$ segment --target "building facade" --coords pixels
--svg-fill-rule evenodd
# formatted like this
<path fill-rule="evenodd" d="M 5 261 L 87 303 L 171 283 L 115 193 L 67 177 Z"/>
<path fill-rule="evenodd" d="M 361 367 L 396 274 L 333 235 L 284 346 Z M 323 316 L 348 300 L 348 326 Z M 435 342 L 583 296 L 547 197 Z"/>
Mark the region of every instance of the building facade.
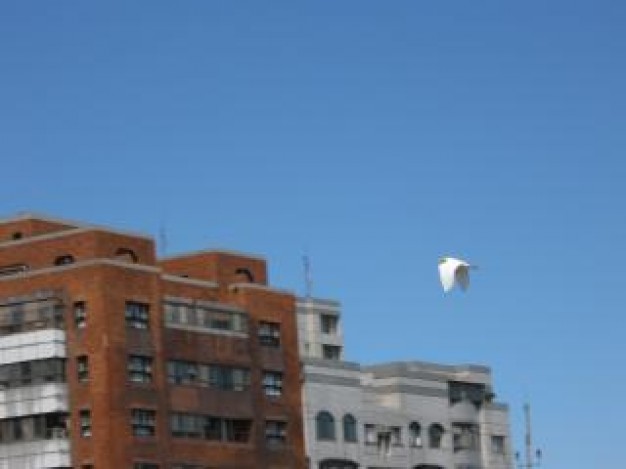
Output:
<path fill-rule="evenodd" d="M 512 469 L 512 464 L 507 405 L 494 401 L 490 369 L 484 366 L 472 365 L 451 366 L 421 362 L 404 362 L 365 366 L 343 360 L 343 340 L 340 323 L 340 307 L 338 303 L 302 297 L 297 303 L 298 320 L 304 379 L 303 404 L 306 448 L 310 469 Z M 341 353 L 323 353 L 327 346 Z"/>
<path fill-rule="evenodd" d="M 294 295 L 268 286 L 266 261 L 261 258 L 232 252 L 206 251 L 157 260 L 153 240 L 145 236 L 34 215 L 24 215 L 0 221 L 0 469 L 83 468 L 183 469 L 230 468 L 305 468 L 299 357 Z"/>

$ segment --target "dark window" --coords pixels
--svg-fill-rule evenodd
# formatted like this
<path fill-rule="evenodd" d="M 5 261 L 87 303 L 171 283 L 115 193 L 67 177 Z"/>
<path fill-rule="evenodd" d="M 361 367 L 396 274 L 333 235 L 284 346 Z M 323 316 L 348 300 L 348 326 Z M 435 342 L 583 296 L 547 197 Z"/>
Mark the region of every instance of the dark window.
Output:
<path fill-rule="evenodd" d="M 344 441 L 349 442 L 357 442 L 358 439 L 357 434 L 357 422 L 355 418 L 350 414 L 346 414 L 343 418 L 343 427 Z"/>
<path fill-rule="evenodd" d="M 15 240 L 21 239 L 23 236 L 24 235 L 20 232 L 14 232 L 12 235 L 12 239 Z"/>
<path fill-rule="evenodd" d="M 265 435 L 266 443 L 271 446 L 283 446 L 286 442 L 286 433 L 287 423 L 284 421 L 271 420 L 267 420 L 265 426 Z"/>
<path fill-rule="evenodd" d="M 131 328 L 142 329 L 147 329 L 149 325 L 149 305 L 144 303 L 134 302 L 130 301 L 126 302 L 125 313 L 126 322 L 127 326 Z"/>
<path fill-rule="evenodd" d="M 52 358 L 50 359 L 36 360 L 28 362 L 21 362 L 4 365 L 0 365 L 0 389 L 13 388 L 33 384 L 40 384 L 48 382 L 65 382 L 65 360 L 60 358 Z"/>
<path fill-rule="evenodd" d="M 402 444 L 402 436 L 401 427 L 394 426 L 396 427 L 390 427 L 390 435 L 391 445 L 396 446 L 401 446 Z"/>
<path fill-rule="evenodd" d="M 319 469 L 358 469 L 359 465 L 353 461 L 338 459 L 327 459 L 319 462 Z"/>
<path fill-rule="evenodd" d="M 338 328 L 338 317 L 334 315 L 322 314 L 320 317 L 320 324 L 321 332 L 325 334 L 329 334 L 333 335 L 337 334 Z"/>
<path fill-rule="evenodd" d="M 491 438 L 491 447 L 492 453 L 497 454 L 506 454 L 505 437 L 502 435 L 492 435 Z"/>
<path fill-rule="evenodd" d="M 317 439 L 320 440 L 335 440 L 335 424 L 333 416 L 329 412 L 325 411 L 320 411 L 317 415 L 316 419 Z"/>
<path fill-rule="evenodd" d="M 133 435 L 138 436 L 155 436 L 155 427 L 156 413 L 154 410 L 142 409 L 132 409 L 131 414 L 131 423 Z"/>
<path fill-rule="evenodd" d="M 78 302 L 75 302 L 73 311 L 74 313 L 74 319 L 76 328 L 80 329 L 86 327 L 87 317 L 86 303 L 82 301 Z"/>
<path fill-rule="evenodd" d="M 252 421 L 248 419 L 234 419 L 211 416 L 179 413 L 173 413 L 170 418 L 170 427 L 172 435 L 176 437 L 189 438 L 199 438 L 216 441 L 222 441 L 240 443 L 245 443 L 249 441 L 251 431 Z"/>
<path fill-rule="evenodd" d="M 269 371 L 263 371 L 263 385 L 264 391 L 266 396 L 273 397 L 281 397 L 283 390 L 283 375 L 281 372 Z"/>
<path fill-rule="evenodd" d="M 453 447 L 454 451 L 469 450 L 473 450 L 475 451 L 479 449 L 479 436 L 478 425 L 470 423 L 452 423 Z"/>
<path fill-rule="evenodd" d="M 340 346 L 330 345 L 323 345 L 322 348 L 322 354 L 324 359 L 331 360 L 340 360 L 341 354 L 341 348 Z"/>
<path fill-rule="evenodd" d="M 260 322 L 259 324 L 258 333 L 259 341 L 261 345 L 272 347 L 280 347 L 280 324 L 273 322 Z"/>
<path fill-rule="evenodd" d="M 242 282 L 249 283 L 253 283 L 254 281 L 254 277 L 250 270 L 245 268 L 240 268 L 235 271 L 238 280 Z"/>
<path fill-rule="evenodd" d="M 198 381 L 198 364 L 185 361 L 169 361 L 167 365 L 168 373 L 168 382 L 175 384 L 191 384 Z"/>
<path fill-rule="evenodd" d="M 129 381 L 137 383 L 150 383 L 152 380 L 152 357 L 139 355 L 129 355 L 128 360 L 128 366 Z"/>
<path fill-rule="evenodd" d="M 369 445 L 373 445 L 377 444 L 378 438 L 378 433 L 376 430 L 376 426 L 373 424 L 365 424 L 364 426 L 365 438 L 365 444 Z"/>
<path fill-rule="evenodd" d="M 421 447 L 422 445 L 421 432 L 421 428 L 418 422 L 412 422 L 409 426 L 409 437 L 410 439 L 409 444 L 414 447 Z"/>
<path fill-rule="evenodd" d="M 117 250 L 115 254 L 115 258 L 122 260 L 127 262 L 136 263 L 138 259 L 136 255 L 131 249 L 125 248 L 121 248 Z"/>
<path fill-rule="evenodd" d="M 91 415 L 90 410 L 83 409 L 79 413 L 79 417 L 80 435 L 83 437 L 90 437 L 92 433 Z"/>
<path fill-rule="evenodd" d="M 85 382 L 89 380 L 89 367 L 88 356 L 84 355 L 85 356 L 79 356 L 76 358 L 77 366 L 77 377 L 79 382 Z"/>
<path fill-rule="evenodd" d="M 14 275 L 25 272 L 29 269 L 28 265 L 24 264 L 15 264 L 11 265 L 0 267 L 0 276 L 7 276 Z"/>
<path fill-rule="evenodd" d="M 140 462 L 138 463 L 134 463 L 133 468 L 134 469 L 159 469 L 159 465 L 155 463 Z"/>
<path fill-rule="evenodd" d="M 167 364 L 168 376 L 168 382 L 175 384 L 192 384 L 224 390 L 233 391 L 242 391 L 248 389 L 250 385 L 250 371 L 245 368 L 217 365 L 198 364 L 194 362 L 180 361 L 169 361 Z"/>
<path fill-rule="evenodd" d="M 429 428 L 429 446 L 432 448 L 440 448 L 444 431 L 444 428 L 440 424 L 434 423 Z"/>
<path fill-rule="evenodd" d="M 68 435 L 66 426 L 67 418 L 67 413 L 52 413 L 32 415 L 8 419 L 0 419 L 0 444 L 5 443 L 10 443 L 16 441 L 33 441 L 47 439 L 56 439 L 67 438 Z"/>
<path fill-rule="evenodd" d="M 198 438 L 202 437 L 202 421 L 201 416 L 182 413 L 173 413 L 170 417 L 170 428 L 172 436 L 184 438 Z"/>
<path fill-rule="evenodd" d="M 66 265 L 74 263 L 74 257 L 70 255 L 63 255 L 55 258 L 54 264 L 55 266 L 59 266 Z"/>

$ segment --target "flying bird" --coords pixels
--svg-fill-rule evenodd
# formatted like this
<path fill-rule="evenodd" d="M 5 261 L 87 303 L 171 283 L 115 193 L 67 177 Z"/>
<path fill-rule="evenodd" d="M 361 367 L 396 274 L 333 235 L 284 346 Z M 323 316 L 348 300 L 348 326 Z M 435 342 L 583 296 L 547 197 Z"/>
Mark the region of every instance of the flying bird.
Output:
<path fill-rule="evenodd" d="M 447 292 L 453 288 L 457 282 L 464 292 L 469 286 L 469 270 L 477 267 L 471 265 L 466 261 L 450 257 L 444 257 L 439 259 L 439 270 L 440 278 L 444 291 Z"/>

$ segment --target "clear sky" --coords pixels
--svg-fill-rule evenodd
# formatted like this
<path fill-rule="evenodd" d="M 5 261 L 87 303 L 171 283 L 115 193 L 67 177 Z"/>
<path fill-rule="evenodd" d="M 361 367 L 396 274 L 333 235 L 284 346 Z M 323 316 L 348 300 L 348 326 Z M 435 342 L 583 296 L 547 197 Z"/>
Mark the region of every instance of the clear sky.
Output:
<path fill-rule="evenodd" d="M 536 441 L 545 454 L 544 468 L 624 468 L 623 435 L 626 412 L 625 320 L 626 210 L 626 3 L 618 1 L 308 1 L 162 1 L 127 2 L 7 1 L 0 2 L 0 213 L 5 216 L 28 210 L 153 234 L 165 227 L 168 253 L 219 247 L 262 254 L 269 260 L 272 284 L 303 293 L 302 253 L 310 254 L 315 295 L 342 301 L 347 358 L 367 363 L 413 359 L 450 363 L 483 363 L 492 366 L 498 397 L 510 404 L 516 449 L 522 450 L 522 403 L 531 400 Z M 437 258 L 454 254 L 478 264 L 469 293 L 443 294 L 437 278 Z"/>

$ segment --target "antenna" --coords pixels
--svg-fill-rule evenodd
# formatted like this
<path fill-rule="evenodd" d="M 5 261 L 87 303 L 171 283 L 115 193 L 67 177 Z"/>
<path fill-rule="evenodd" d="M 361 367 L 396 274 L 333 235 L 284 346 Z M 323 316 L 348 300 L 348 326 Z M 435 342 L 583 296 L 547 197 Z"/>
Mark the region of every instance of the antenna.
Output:
<path fill-rule="evenodd" d="M 166 225 L 164 221 L 161 221 L 161 223 L 159 229 L 159 236 L 160 252 L 161 256 L 165 256 L 167 253 L 167 232 Z"/>
<path fill-rule="evenodd" d="M 303 257 L 303 261 L 305 281 L 305 295 L 307 299 L 310 299 L 312 294 L 312 281 L 311 274 L 310 261 L 309 256 L 305 254 Z"/>
<path fill-rule="evenodd" d="M 521 469 L 531 469 L 540 465 L 542 454 L 541 449 L 536 449 L 533 456 L 532 439 L 532 432 L 530 410 L 530 403 L 525 403 L 523 407 L 524 411 L 526 432 L 525 435 L 525 463 L 520 463 L 520 453 L 516 451 L 515 457 L 518 463 L 517 467 Z"/>

